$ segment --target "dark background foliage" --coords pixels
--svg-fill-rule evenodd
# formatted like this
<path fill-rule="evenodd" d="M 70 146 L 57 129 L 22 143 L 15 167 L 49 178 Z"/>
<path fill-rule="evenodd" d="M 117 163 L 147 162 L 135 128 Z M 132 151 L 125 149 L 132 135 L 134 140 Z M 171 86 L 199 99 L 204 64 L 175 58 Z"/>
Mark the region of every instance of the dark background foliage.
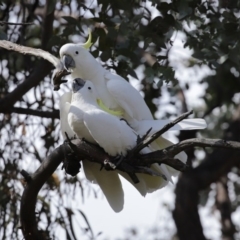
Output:
<path fill-rule="evenodd" d="M 240 62 L 240 15 L 239 11 L 240 1 L 223 0 L 219 1 L 171 0 L 165 2 L 158 0 L 140 1 L 134 0 L 58 1 L 28 0 L 12 1 L 2 0 L 0 4 L 0 40 L 5 39 L 23 45 L 48 50 L 57 57 L 61 46 L 68 42 L 85 41 L 88 26 L 93 30 L 93 42 L 96 43 L 91 49 L 92 54 L 100 59 L 106 68 L 115 70 L 119 74 L 127 79 L 131 76 L 137 79 L 136 68 L 141 67 L 143 73 L 140 82 L 145 99 L 152 112 L 156 113 L 159 107 L 154 99 L 161 99 L 164 90 L 169 93 L 168 103 L 174 111 L 167 108 L 161 112 L 161 117 L 175 116 L 190 109 L 185 96 L 202 68 L 207 66 L 213 73 L 199 80 L 199 86 L 205 86 L 202 98 L 203 105 L 195 111 L 196 116 L 205 118 L 209 124 L 209 128 L 204 132 L 204 136 L 239 141 L 240 115 L 239 102 L 240 80 L 239 76 Z M 23 189 L 22 178 L 19 173 L 22 168 L 33 171 L 50 151 L 60 143 L 57 97 L 59 93 L 54 93 L 51 81 L 51 64 L 36 57 L 21 54 L 0 49 L 0 156 L 0 235 L 2 239 L 23 239 L 19 227 L 19 203 Z M 224 164 L 234 158 L 238 158 L 236 151 L 223 151 L 206 149 L 205 154 L 205 161 L 200 161 L 194 150 L 188 151 L 190 165 L 196 166 L 197 172 L 191 175 L 191 180 L 196 184 L 192 187 L 197 190 L 201 197 L 200 204 L 205 205 L 211 192 L 215 192 L 215 210 L 220 212 L 221 234 L 223 239 L 239 239 L 239 225 L 234 225 L 230 216 L 239 209 L 239 162 L 225 168 Z M 74 197 L 74 188 L 80 188 L 84 199 L 86 190 L 93 191 L 83 179 L 64 176 L 57 172 L 49 180 L 38 198 L 37 211 L 42 228 L 51 239 L 56 239 L 55 229 L 60 227 L 68 239 L 74 239 L 72 224 L 72 213 L 78 214 L 85 219 L 85 214 L 70 208 L 61 208 L 61 202 L 65 195 L 71 193 Z M 169 58 L 177 33 L 185 34 L 183 42 L 184 47 L 192 50 L 193 54 L 185 61 L 185 70 L 193 69 L 197 76 L 190 76 L 186 84 L 180 84 L 175 74 L 176 68 Z M 177 201 L 186 200 L 191 206 L 191 197 L 180 196 L 187 184 L 181 180 L 187 175 L 183 175 L 177 187 Z M 58 211 L 54 216 L 50 211 L 52 194 L 58 195 L 59 204 L 55 204 Z M 178 137 L 181 140 L 197 136 L 195 132 L 181 132 Z M 94 238 L 88 223 L 82 229 L 82 234 Z M 176 222 L 179 238 L 183 239 L 183 227 Z M 157 230 L 154 235 L 155 239 L 161 239 Z M 22 25 L 12 25 L 11 22 L 28 24 Z M 206 174 L 211 170 L 212 179 Z M 131 239 L 136 232 L 127 237 Z M 219 158 L 224 160 L 218 165 Z M 229 198 L 229 191 L 234 197 Z M 217 171 L 221 166 L 223 171 Z M 188 231 L 195 231 L 194 227 Z M 166 88 L 166 83 L 171 87 Z"/>

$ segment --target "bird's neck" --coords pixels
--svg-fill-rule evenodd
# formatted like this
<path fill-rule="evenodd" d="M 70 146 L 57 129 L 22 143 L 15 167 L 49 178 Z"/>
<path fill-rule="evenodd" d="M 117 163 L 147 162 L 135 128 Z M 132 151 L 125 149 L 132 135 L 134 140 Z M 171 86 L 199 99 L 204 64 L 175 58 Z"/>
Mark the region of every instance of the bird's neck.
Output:
<path fill-rule="evenodd" d="M 73 94 L 72 97 L 71 105 L 72 104 L 78 106 L 80 108 L 88 109 L 91 105 L 91 107 L 95 106 L 96 107 L 98 106 L 97 101 L 97 99 L 93 98 L 87 99 L 80 95 Z"/>

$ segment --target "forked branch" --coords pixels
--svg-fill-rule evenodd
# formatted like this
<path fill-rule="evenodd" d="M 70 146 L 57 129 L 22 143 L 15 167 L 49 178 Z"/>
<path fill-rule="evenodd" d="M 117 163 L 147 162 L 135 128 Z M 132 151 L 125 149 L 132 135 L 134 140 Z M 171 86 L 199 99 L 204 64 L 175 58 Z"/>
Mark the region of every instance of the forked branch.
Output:
<path fill-rule="evenodd" d="M 37 226 L 37 222 L 35 218 L 35 209 L 38 193 L 43 185 L 64 159 L 67 155 L 72 153 L 72 148 L 66 147 L 66 143 L 62 145 L 53 151 L 45 160 L 39 168 L 33 175 L 29 175 L 24 172 L 24 176 L 27 176 L 25 189 L 22 197 L 20 215 L 23 233 L 26 240 L 41 240 L 45 239 L 40 233 Z M 141 155 L 133 155 L 130 162 L 127 155 L 125 159 L 116 169 L 130 173 L 142 172 L 143 167 L 149 167 L 152 163 L 166 164 L 180 171 L 183 171 L 187 169 L 186 165 L 177 159 L 174 159 L 174 156 L 182 151 L 196 146 L 201 147 L 209 147 L 226 148 L 240 150 L 240 143 L 232 141 L 225 141 L 217 139 L 188 139 L 165 149 L 150 153 Z M 77 155 L 77 159 L 95 162 L 100 164 L 99 168 L 104 165 L 105 159 L 110 160 L 110 156 L 103 151 L 100 147 L 86 142 L 79 139 L 71 140 L 71 143 L 74 147 L 74 151 Z M 77 161 L 75 157 L 73 161 Z M 155 174 L 149 173 L 147 173 L 153 175 Z"/>

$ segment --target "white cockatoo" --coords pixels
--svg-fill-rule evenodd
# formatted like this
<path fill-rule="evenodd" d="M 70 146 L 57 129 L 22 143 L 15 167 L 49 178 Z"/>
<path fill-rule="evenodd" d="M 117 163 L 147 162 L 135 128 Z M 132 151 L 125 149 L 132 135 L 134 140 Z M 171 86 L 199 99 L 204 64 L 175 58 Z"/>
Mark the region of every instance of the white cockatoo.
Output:
<path fill-rule="evenodd" d="M 105 69 L 101 65 L 91 54 L 88 50 L 91 45 L 91 34 L 90 32 L 88 41 L 84 44 L 73 44 L 71 43 L 63 45 L 60 50 L 60 58 L 67 70 L 71 71 L 71 78 L 81 78 L 90 80 L 95 86 L 97 92 L 101 100 L 102 105 L 107 109 L 122 113 L 122 116 L 138 134 L 142 134 L 153 127 L 151 132 L 159 130 L 162 122 L 154 122 L 154 126 L 151 126 L 153 122 L 147 120 L 153 120 L 153 117 L 148 107 L 139 92 L 124 79 L 120 76 L 112 73 Z M 184 122 L 184 125 L 179 124 L 184 130 L 199 129 L 205 128 L 207 123 L 202 119 L 190 119 Z M 171 142 L 160 136 L 155 142 L 159 149 L 165 148 L 172 144 Z M 185 153 L 181 152 L 176 157 L 185 162 L 187 158 Z"/>
<path fill-rule="evenodd" d="M 91 33 L 88 41 L 84 44 L 66 44 L 60 48 L 60 56 L 65 68 L 71 72 L 71 78 L 81 78 L 90 80 L 93 84 L 99 97 L 98 105 L 103 110 L 111 114 L 124 118 L 135 131 L 138 135 L 144 135 L 151 127 L 152 129 L 151 133 L 160 130 L 169 121 L 165 120 L 153 120 L 153 117 L 148 107 L 139 92 L 124 79 L 118 75 L 114 74 L 103 68 L 99 62 L 89 53 L 88 49 L 91 45 Z M 67 132 L 71 136 L 75 135 L 66 122 L 66 113 L 70 106 L 66 102 L 71 102 L 71 93 L 65 93 L 60 100 L 60 108 L 61 126 L 62 132 Z M 86 177 L 91 181 L 98 182 L 102 190 L 107 181 L 102 172 L 101 174 L 97 168 L 93 167 L 92 163 L 86 162 L 83 166 Z M 173 129 L 180 130 L 202 129 L 206 127 L 206 122 L 202 119 L 186 119 L 174 126 Z M 146 186 L 135 184 L 135 186 L 144 197 L 149 192 L 151 192 L 159 188 L 159 184 L 154 184 L 151 176 L 147 176 L 150 180 Z M 162 149 L 172 144 L 171 142 L 160 136 L 152 145 L 155 150 Z M 164 171 L 165 176 L 171 181 L 171 175 L 176 175 L 177 171 L 162 164 L 161 167 Z M 182 152 L 175 156 L 175 157 L 186 163 L 187 158 L 186 153 Z M 128 179 L 127 174 L 124 178 Z M 101 187 L 100 180 L 102 180 L 102 185 Z"/>
<path fill-rule="evenodd" d="M 98 100 L 99 99 L 95 87 L 92 82 L 84 80 L 80 78 L 73 79 L 72 90 L 72 95 L 71 104 L 67 103 L 66 104 L 68 111 L 68 122 L 71 129 L 78 137 L 83 138 L 92 143 L 98 143 L 104 150 L 107 153 L 111 156 L 123 155 L 124 156 L 126 155 L 128 150 L 132 149 L 136 144 L 137 139 L 137 135 L 133 129 L 127 124 L 125 120 L 119 118 L 104 111 L 99 107 Z"/>
<path fill-rule="evenodd" d="M 138 134 L 128 125 L 126 121 L 116 116 L 110 114 L 101 109 L 99 105 L 99 100 L 97 92 L 93 83 L 89 81 L 85 81 L 79 78 L 73 80 L 72 88 L 73 89 L 71 103 L 66 102 L 63 111 L 69 112 L 62 118 L 65 122 L 68 115 L 68 126 L 74 134 L 80 138 L 83 138 L 92 143 L 96 143 L 104 149 L 109 155 L 114 157 L 119 156 L 125 156 L 128 150 L 132 149 L 137 143 L 137 138 Z M 136 174 L 140 182 L 136 184 L 134 184 L 126 173 L 115 171 L 100 170 L 100 165 L 86 161 L 83 161 L 83 166 L 86 175 L 86 166 L 91 179 L 90 180 L 98 183 L 113 210 L 117 212 L 122 210 L 124 202 L 122 186 L 118 173 L 119 173 L 134 185 L 139 192 L 145 196 L 147 192 L 151 192 L 160 188 L 167 184 L 167 177 L 169 178 L 172 176 L 164 176 L 169 174 L 164 167 L 154 164 L 151 166 L 151 170 L 160 176 L 151 176 L 144 174 Z M 141 153 L 146 153 L 152 151 L 148 148 L 144 148 Z M 63 99 L 63 103 L 67 99 Z"/>

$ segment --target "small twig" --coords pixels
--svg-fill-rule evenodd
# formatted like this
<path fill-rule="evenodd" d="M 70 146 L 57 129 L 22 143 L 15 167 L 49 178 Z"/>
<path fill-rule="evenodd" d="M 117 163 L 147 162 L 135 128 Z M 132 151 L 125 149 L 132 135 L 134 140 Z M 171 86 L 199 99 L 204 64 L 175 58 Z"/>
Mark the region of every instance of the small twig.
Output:
<path fill-rule="evenodd" d="M 0 24 L 1 26 L 6 25 L 33 25 L 34 23 L 33 22 L 27 23 L 16 23 L 10 22 L 0 21 Z"/>
<path fill-rule="evenodd" d="M 154 141 L 163 134 L 175 125 L 181 121 L 186 118 L 193 113 L 193 110 L 191 110 L 181 115 L 173 121 L 167 124 L 161 129 L 157 132 L 146 138 L 144 137 L 142 141 L 130 151 L 130 156 L 135 155 L 135 154 L 140 152 L 143 148 L 147 147 L 148 145 Z"/>
<path fill-rule="evenodd" d="M 66 69 L 62 69 L 64 70 L 55 71 L 53 75 L 53 81 L 54 87 L 54 91 L 58 91 L 60 89 L 60 85 L 63 83 L 65 83 L 68 81 L 66 80 L 62 80 L 62 77 L 64 77 L 70 74 Z"/>
<path fill-rule="evenodd" d="M 137 143 L 137 145 L 142 143 L 145 139 L 147 139 L 149 133 L 151 132 L 152 128 L 150 128 L 141 138 L 138 134 Z"/>
<path fill-rule="evenodd" d="M 58 91 L 60 89 L 60 85 L 63 83 L 67 82 L 67 80 L 62 80 L 62 77 L 64 77 L 70 74 L 71 73 L 67 71 L 64 67 L 63 63 L 59 60 L 59 61 L 52 75 L 52 79 L 54 87 L 54 91 Z"/>
<path fill-rule="evenodd" d="M 129 177 L 130 177 L 134 184 L 136 184 L 140 182 L 138 178 L 135 173 L 128 173 Z"/>
<path fill-rule="evenodd" d="M 106 171 L 107 170 L 111 170 L 111 171 L 116 169 L 116 168 L 120 170 L 121 168 L 121 170 L 126 172 L 135 184 L 139 183 L 139 180 L 135 173 L 135 169 L 132 166 L 127 163 L 123 163 L 122 160 L 120 164 L 116 165 L 115 164 L 111 162 L 111 160 L 107 158 L 107 159 L 104 160 L 102 167 L 104 167 Z"/>
<path fill-rule="evenodd" d="M 0 103 L 0 113 L 15 113 L 29 115 L 36 116 L 44 118 L 59 119 L 59 110 L 54 109 L 51 111 L 44 111 L 36 109 L 27 108 L 15 107 L 11 107 L 6 108 L 4 105 L 3 107 Z"/>

